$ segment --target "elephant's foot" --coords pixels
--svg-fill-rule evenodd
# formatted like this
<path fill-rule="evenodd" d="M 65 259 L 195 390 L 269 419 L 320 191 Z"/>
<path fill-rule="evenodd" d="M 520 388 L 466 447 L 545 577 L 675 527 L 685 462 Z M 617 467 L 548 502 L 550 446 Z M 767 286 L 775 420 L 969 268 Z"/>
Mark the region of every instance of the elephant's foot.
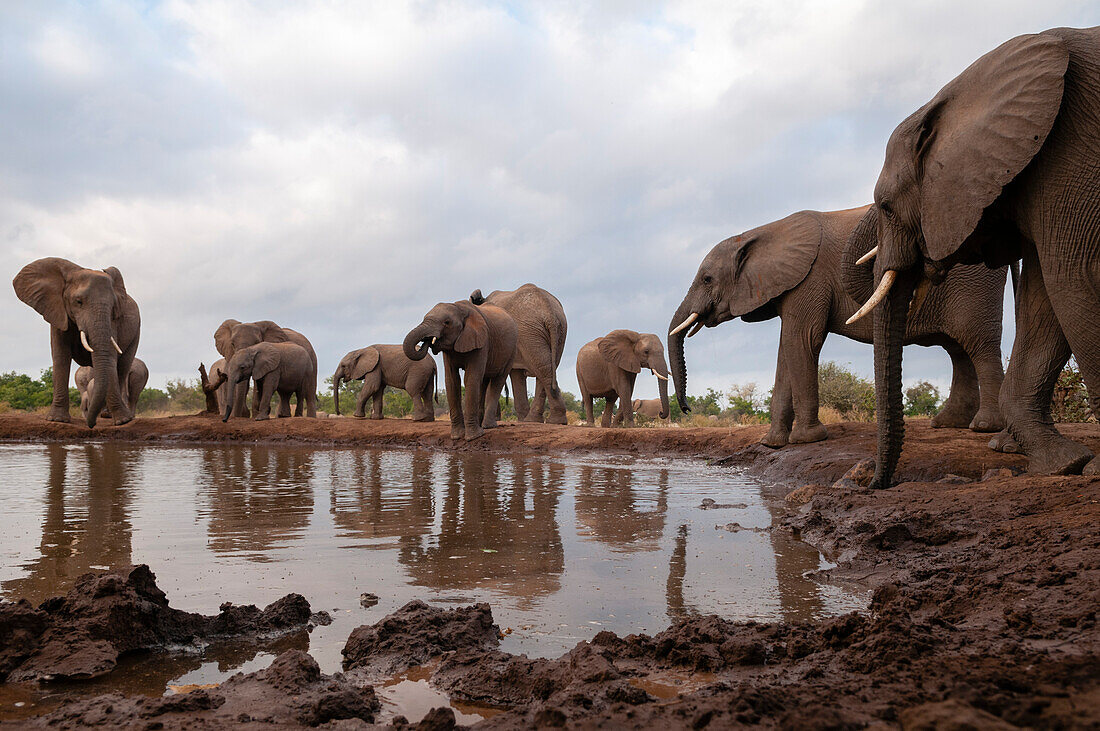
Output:
<path fill-rule="evenodd" d="M 69 423 L 71 422 L 71 417 L 68 409 L 61 409 L 54 406 L 47 415 L 45 420 L 54 422 Z"/>
<path fill-rule="evenodd" d="M 789 430 L 773 424 L 766 435 L 760 441 L 761 444 L 774 449 L 780 448 L 788 444 L 790 434 Z"/>
<path fill-rule="evenodd" d="M 356 419 L 365 419 L 367 418 L 365 414 L 366 413 L 354 413 L 353 416 Z"/>
<path fill-rule="evenodd" d="M 465 427 L 460 424 L 458 425 L 452 425 L 450 432 L 451 439 L 456 441 L 465 438 L 466 432 Z"/>
<path fill-rule="evenodd" d="M 411 420 L 417 422 L 432 422 L 435 420 L 434 413 L 429 415 L 416 416 Z"/>
<path fill-rule="evenodd" d="M 988 444 L 989 448 L 998 452 L 1010 454 L 1022 454 L 1023 450 L 1021 446 L 1011 435 L 1007 430 L 1002 430 L 991 439 Z"/>
<path fill-rule="evenodd" d="M 969 426 L 970 430 L 980 433 L 986 433 L 1001 432 L 1005 427 L 1005 421 L 997 408 L 982 408 L 974 417 Z"/>
<path fill-rule="evenodd" d="M 1061 437 L 1058 441 L 1053 441 L 1048 446 L 1028 452 L 1029 459 L 1028 470 L 1032 474 L 1061 475 L 1080 474 L 1085 466 L 1094 460 L 1094 454 L 1082 444 Z"/>
<path fill-rule="evenodd" d="M 472 428 L 467 428 L 465 431 L 465 438 L 467 442 L 471 442 L 484 436 L 484 428 L 477 428 L 476 430 Z"/>
<path fill-rule="evenodd" d="M 500 425 L 496 419 L 484 419 L 482 423 L 482 429 L 493 429 L 498 427 Z"/>
<path fill-rule="evenodd" d="M 824 440 L 828 438 L 828 432 L 825 425 L 819 423 L 808 427 L 804 427 L 800 425 L 796 425 L 792 431 L 789 438 L 789 443 L 794 444 L 812 443 Z"/>
<path fill-rule="evenodd" d="M 946 407 L 931 418 L 931 424 L 932 428 L 950 428 L 963 429 L 971 427 L 972 414 L 962 410 Z"/>
<path fill-rule="evenodd" d="M 121 426 L 126 424 L 132 421 L 135 415 L 131 412 L 125 412 L 113 417 L 113 424 L 116 426 Z"/>
<path fill-rule="evenodd" d="M 568 425 L 568 420 L 567 415 L 565 411 L 559 412 L 551 411 L 546 423 L 562 425 Z"/>
<path fill-rule="evenodd" d="M 529 423 L 544 423 L 544 417 L 543 413 L 539 412 L 537 413 L 532 409 L 521 421 Z"/>
<path fill-rule="evenodd" d="M 260 421 L 269 420 L 270 416 L 266 414 L 257 414 L 251 418 L 256 421 Z"/>
<path fill-rule="evenodd" d="M 382 414 L 373 414 L 370 416 L 370 420 L 382 420 L 384 419 L 384 415 Z"/>
<path fill-rule="evenodd" d="M 1092 459 L 1083 469 L 1081 474 L 1093 476 L 1096 475 L 1100 475 L 1100 457 Z"/>

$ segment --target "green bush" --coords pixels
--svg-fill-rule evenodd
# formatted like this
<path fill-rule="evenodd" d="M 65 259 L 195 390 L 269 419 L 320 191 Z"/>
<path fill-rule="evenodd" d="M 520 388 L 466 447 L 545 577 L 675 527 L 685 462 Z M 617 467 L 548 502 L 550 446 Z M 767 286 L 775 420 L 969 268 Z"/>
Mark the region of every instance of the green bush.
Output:
<path fill-rule="evenodd" d="M 852 370 L 833 361 L 828 361 L 819 365 L 819 403 L 821 407 L 833 409 L 847 420 L 866 420 L 874 418 L 875 408 L 875 390 L 872 382 L 857 375 Z"/>
<path fill-rule="evenodd" d="M 0 374 L 0 404 L 5 404 L 13 410 L 30 411 L 48 407 L 52 404 L 53 396 L 52 367 L 42 371 L 38 379 L 32 379 L 29 375 L 12 372 Z M 70 386 L 69 391 L 70 406 L 78 408 L 80 403 L 79 390 Z"/>
<path fill-rule="evenodd" d="M 139 396 L 135 411 L 138 413 L 144 413 L 170 410 L 171 403 L 169 395 L 166 391 L 155 388 L 145 388 Z"/>
<path fill-rule="evenodd" d="M 904 412 L 906 416 L 933 416 L 938 412 L 941 406 L 941 398 L 938 389 L 932 384 L 926 381 L 921 381 L 905 390 L 905 396 Z"/>
<path fill-rule="evenodd" d="M 1051 413 L 1054 421 L 1063 423 L 1096 421 L 1096 417 L 1089 405 L 1087 390 L 1075 360 L 1071 359 L 1060 375 L 1055 387 L 1052 400 Z"/>

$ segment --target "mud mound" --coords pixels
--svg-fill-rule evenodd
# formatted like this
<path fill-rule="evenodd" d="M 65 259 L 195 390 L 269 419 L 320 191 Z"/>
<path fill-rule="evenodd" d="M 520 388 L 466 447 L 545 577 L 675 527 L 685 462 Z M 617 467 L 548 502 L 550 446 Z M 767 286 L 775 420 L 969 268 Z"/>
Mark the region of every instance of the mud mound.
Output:
<path fill-rule="evenodd" d="M 352 632 L 343 650 L 345 669 L 357 669 L 367 676 L 389 675 L 425 662 L 447 652 L 465 649 L 487 650 L 498 646 L 501 635 L 499 627 L 494 623 L 490 606 L 484 603 L 448 610 L 430 606 L 415 599 L 374 625 L 359 627 Z"/>
<path fill-rule="evenodd" d="M 117 571 L 90 573 L 80 576 L 66 596 L 48 599 L 35 609 L 26 602 L 0 602 L 0 678 L 16 681 L 93 678 L 110 672 L 124 653 L 240 636 L 279 633 L 305 628 L 310 618 L 310 604 L 300 595 L 290 594 L 264 608 L 223 604 L 218 615 L 209 616 L 172 609 L 147 565 L 139 565 Z"/>
<path fill-rule="evenodd" d="M 68 728 L 95 727 L 131 729 L 172 728 L 234 729 L 250 725 L 261 727 L 313 727 L 333 721 L 352 719 L 373 723 L 381 704 L 371 686 L 357 687 L 340 675 L 328 676 L 322 674 L 315 660 L 303 651 L 291 650 L 277 657 L 267 669 L 245 675 L 238 674 L 216 687 L 162 697 L 126 697 L 114 694 L 71 703 L 31 723 L 36 727 Z"/>

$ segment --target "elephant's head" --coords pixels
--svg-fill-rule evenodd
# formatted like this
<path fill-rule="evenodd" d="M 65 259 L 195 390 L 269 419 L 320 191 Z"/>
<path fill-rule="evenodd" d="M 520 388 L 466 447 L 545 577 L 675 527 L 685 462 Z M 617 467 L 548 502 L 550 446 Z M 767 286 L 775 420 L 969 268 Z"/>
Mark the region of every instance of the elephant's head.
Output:
<path fill-rule="evenodd" d="M 123 352 L 118 342 L 117 326 L 126 292 L 122 276 L 117 268 L 111 267 L 101 271 L 83 268 L 65 259 L 51 257 L 37 260 L 25 266 L 14 278 L 13 285 L 19 299 L 34 308 L 52 326 L 63 332 L 73 344 L 73 357 L 79 363 L 92 365 L 94 382 L 88 400 L 85 422 L 93 428 L 105 402 L 118 422 L 125 418 L 117 369 L 118 357 Z"/>
<path fill-rule="evenodd" d="M 818 213 L 800 212 L 778 221 L 720 242 L 706 256 L 670 324 L 668 342 L 672 360 L 672 372 L 678 400 L 683 405 L 687 404 L 684 340 L 696 334 L 703 326 L 712 327 L 737 317 L 750 321 L 760 321 L 776 316 L 775 300 L 801 283 L 810 271 L 820 247 L 822 231 Z"/>
<path fill-rule="evenodd" d="M 642 368 L 648 368 L 657 377 L 661 407 L 660 419 L 668 418 L 669 412 L 668 385 L 668 368 L 665 358 L 663 345 L 659 337 L 651 333 L 642 334 L 629 330 L 614 330 L 598 342 L 598 349 L 603 358 L 610 363 L 631 373 L 639 373 Z"/>
<path fill-rule="evenodd" d="M 403 342 L 403 349 L 406 356 L 413 360 L 421 360 L 427 353 L 428 348 L 436 354 L 442 351 L 465 353 L 485 346 L 488 341 L 488 324 L 477 306 L 466 300 L 456 302 L 437 304 L 425 315 L 421 324 L 408 333 Z"/>
<path fill-rule="evenodd" d="M 277 353 L 274 349 L 260 345 L 255 345 L 238 350 L 228 362 L 225 367 L 225 377 L 231 388 L 243 391 L 239 386 L 248 382 L 249 378 L 253 378 L 257 383 L 273 371 L 279 364 Z M 225 407 L 223 422 L 228 421 L 235 405 L 230 401 Z"/>
<path fill-rule="evenodd" d="M 242 323 L 234 319 L 227 319 L 217 329 L 214 334 L 215 344 L 218 351 L 228 363 L 237 351 L 264 342 L 276 343 L 289 342 L 289 336 L 282 327 L 272 321 L 261 321 Z M 247 394 L 247 380 L 241 386 L 232 388 L 230 401 L 239 406 L 238 413 L 243 413 Z"/>
<path fill-rule="evenodd" d="M 1031 162 L 1050 132 L 1061 103 L 1068 55 L 1060 38 L 1046 34 L 1016 37 L 977 60 L 926 104 L 897 127 L 888 141 L 885 161 L 875 188 L 875 203 L 850 237 L 844 261 L 845 283 L 850 293 L 861 301 L 874 291 L 850 322 L 874 311 L 876 389 L 879 436 L 876 486 L 889 487 L 900 453 L 904 430 L 901 388 L 902 345 L 910 299 L 930 282 L 939 282 L 953 264 L 982 261 L 998 267 L 1018 257 L 1018 251 L 1005 250 L 1003 238 L 993 235 L 999 226 L 996 205 L 1005 187 Z M 858 273 L 859 260 L 867 273 Z"/>
<path fill-rule="evenodd" d="M 336 415 L 340 415 L 339 396 L 339 389 L 342 382 L 362 379 L 378 366 L 380 355 L 377 348 L 370 346 L 350 352 L 341 360 L 332 378 L 333 386 L 333 393 Z"/>

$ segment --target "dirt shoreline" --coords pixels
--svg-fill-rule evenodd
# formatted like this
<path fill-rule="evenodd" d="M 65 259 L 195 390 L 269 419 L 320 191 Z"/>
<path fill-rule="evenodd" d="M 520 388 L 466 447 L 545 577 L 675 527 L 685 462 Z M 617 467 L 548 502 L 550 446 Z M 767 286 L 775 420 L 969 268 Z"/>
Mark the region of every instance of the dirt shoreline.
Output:
<path fill-rule="evenodd" d="M 241 676 L 186 700 L 157 703 L 114 696 L 69 704 L 31 722 L 37 725 L 75 728 L 98 723 L 134 728 L 220 728 L 242 723 L 250 698 L 261 700 L 275 687 L 303 700 L 275 724 L 292 727 L 327 722 L 339 728 L 369 728 L 372 698 L 356 696 L 347 682 L 373 663 L 384 660 L 387 672 L 443 651 L 431 681 L 457 700 L 496 704 L 507 710 L 479 725 L 486 728 L 572 727 L 679 728 L 771 727 L 776 728 L 1100 728 L 1100 478 L 1017 475 L 1025 459 L 987 450 L 988 436 L 957 430 L 932 430 L 925 420 L 910 423 L 897 487 L 869 492 L 859 474 L 840 480 L 857 461 L 874 456 L 874 424 L 833 424 L 826 442 L 773 451 L 758 445 L 763 427 L 696 429 L 650 428 L 605 430 L 537 425 L 504 426 L 472 444 L 452 444 L 445 422 L 325 420 L 221 421 L 204 416 L 139 419 L 127 426 L 90 431 L 79 424 L 49 424 L 39 416 L 0 414 L 0 441 L 122 441 L 140 444 L 259 443 L 330 447 L 368 446 L 482 450 L 531 454 L 601 453 L 720 458 L 790 492 L 791 511 L 771 528 L 794 533 L 827 552 L 838 565 L 821 576 L 826 580 L 857 581 L 875 591 L 870 611 L 816 622 L 768 624 L 726 621 L 714 616 L 687 617 L 654 637 L 602 633 L 556 660 L 533 660 L 495 650 L 487 606 L 447 613 L 420 605 L 399 611 L 367 630 L 357 630 L 346 678 L 320 676 L 303 653 L 284 656 L 271 672 Z M 1100 452 L 1100 428 L 1071 424 L 1063 431 Z M 444 708 L 423 719 L 424 728 L 447 728 L 453 719 Z"/>

